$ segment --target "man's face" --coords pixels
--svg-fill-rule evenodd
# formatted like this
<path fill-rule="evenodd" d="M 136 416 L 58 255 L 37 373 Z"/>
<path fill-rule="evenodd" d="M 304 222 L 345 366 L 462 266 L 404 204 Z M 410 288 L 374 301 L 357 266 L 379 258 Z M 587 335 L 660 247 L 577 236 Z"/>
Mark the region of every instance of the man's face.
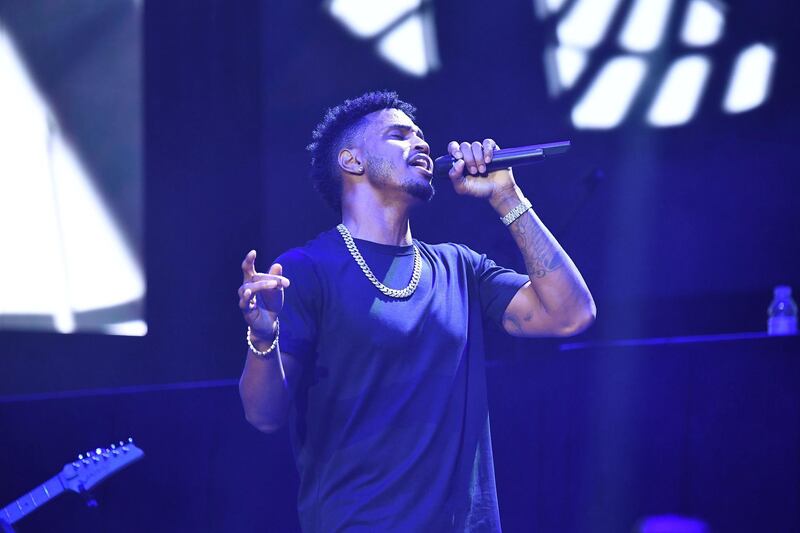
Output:
<path fill-rule="evenodd" d="M 433 166 L 428 145 L 425 141 L 422 132 L 404 112 L 396 109 L 385 109 L 366 116 L 367 123 L 364 129 L 363 145 L 365 169 L 367 178 L 374 187 L 391 192 L 400 192 L 422 201 L 429 201 L 434 194 L 432 179 Z"/>

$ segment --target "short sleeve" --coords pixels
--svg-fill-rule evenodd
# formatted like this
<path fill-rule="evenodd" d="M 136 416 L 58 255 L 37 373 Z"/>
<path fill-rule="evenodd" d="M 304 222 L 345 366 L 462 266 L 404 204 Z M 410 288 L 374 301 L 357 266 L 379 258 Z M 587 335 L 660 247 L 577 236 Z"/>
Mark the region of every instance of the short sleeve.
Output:
<path fill-rule="evenodd" d="M 499 326 L 502 322 L 503 316 L 507 307 L 519 289 L 529 281 L 529 277 L 511 269 L 499 266 L 484 254 L 479 254 L 465 246 L 469 258 L 473 266 L 477 283 L 483 317 Z"/>
<path fill-rule="evenodd" d="M 290 280 L 290 286 L 284 290 L 284 306 L 279 316 L 280 322 L 280 344 L 281 350 L 297 358 L 304 365 L 313 354 L 316 348 L 319 325 L 321 304 L 321 291 L 319 278 L 311 258 L 297 249 L 293 249 L 279 256 L 274 262 L 280 263 L 283 269 L 283 275 Z"/>

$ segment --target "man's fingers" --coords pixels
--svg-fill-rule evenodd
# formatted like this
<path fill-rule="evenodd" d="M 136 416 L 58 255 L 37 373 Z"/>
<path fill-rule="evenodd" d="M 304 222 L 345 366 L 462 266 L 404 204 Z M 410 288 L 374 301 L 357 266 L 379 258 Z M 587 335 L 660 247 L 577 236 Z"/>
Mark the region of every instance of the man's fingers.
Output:
<path fill-rule="evenodd" d="M 449 154 L 455 159 L 448 173 L 448 175 L 453 182 L 458 179 L 461 179 L 465 171 L 466 164 L 463 158 L 464 156 L 457 141 L 449 141 L 447 149 Z"/>
<path fill-rule="evenodd" d="M 454 162 L 451 168 L 448 173 L 451 180 L 454 180 L 462 178 L 465 170 L 465 163 L 463 159 L 459 159 Z"/>
<path fill-rule="evenodd" d="M 274 263 L 270 268 L 268 272 L 272 275 L 279 276 L 283 275 L 282 274 L 282 267 L 283 266 L 278 263 Z"/>
<path fill-rule="evenodd" d="M 466 164 L 463 159 L 460 159 L 454 163 L 448 174 L 454 188 L 457 193 L 462 194 L 466 189 L 466 180 L 470 178 L 465 173 L 465 168 Z"/>
<path fill-rule="evenodd" d="M 474 141 L 471 146 L 473 157 L 479 173 L 485 173 L 486 169 L 484 158 L 483 146 L 480 142 Z"/>
<path fill-rule="evenodd" d="M 248 310 L 249 303 L 255 295 L 262 292 L 278 290 L 282 290 L 290 285 L 290 280 L 286 277 L 267 274 L 255 274 L 252 278 L 241 285 L 238 290 L 239 302 L 239 307 L 244 310 Z"/>
<path fill-rule="evenodd" d="M 277 276 L 270 274 L 257 273 L 249 279 L 248 282 L 252 283 L 252 282 L 269 280 L 270 279 L 275 279 L 277 278 L 281 280 L 281 283 L 284 288 L 290 286 L 290 279 L 283 276 Z"/>
<path fill-rule="evenodd" d="M 249 290 L 242 291 L 240 288 L 239 296 L 239 300 L 238 305 L 243 311 L 247 311 L 249 308 L 249 304 L 251 300 L 252 296 Z"/>
<path fill-rule="evenodd" d="M 487 138 L 482 143 L 477 141 L 472 143 L 451 141 L 448 145 L 448 153 L 456 159 L 464 161 L 465 165 L 464 172 L 474 175 L 486 173 L 487 169 L 486 165 L 492 161 L 495 150 L 499 148 L 493 139 Z"/>
<path fill-rule="evenodd" d="M 447 148 L 448 153 L 454 158 L 459 159 L 463 158 L 463 154 L 460 152 L 459 145 L 458 141 L 449 141 Z"/>
<path fill-rule="evenodd" d="M 465 171 L 471 174 L 476 174 L 478 169 L 473 155 L 472 148 L 470 144 L 466 142 L 462 142 L 459 149 L 463 155 L 463 159 L 466 165 Z"/>
<path fill-rule="evenodd" d="M 238 304 L 241 309 L 246 311 L 249 302 L 251 298 L 251 294 L 249 290 L 244 290 L 244 288 L 240 286 L 239 293 L 239 300 Z"/>
<path fill-rule="evenodd" d="M 492 161 L 495 150 L 500 149 L 492 138 L 484 139 L 483 144 L 484 161 L 488 164 Z"/>
<path fill-rule="evenodd" d="M 254 265 L 256 257 L 256 251 L 251 249 L 246 256 L 242 264 L 242 269 L 244 277 L 244 281 L 246 282 L 253 277 L 256 273 L 255 267 Z"/>
<path fill-rule="evenodd" d="M 251 293 L 255 293 L 267 290 L 282 289 L 289 286 L 289 281 L 287 278 L 279 277 L 272 277 L 272 278 L 249 282 L 243 285 L 244 293 L 250 292 Z"/>
<path fill-rule="evenodd" d="M 240 288 L 239 297 L 239 307 L 246 311 L 249 307 L 249 304 L 253 298 L 259 295 L 265 297 L 267 293 L 280 291 L 284 288 L 284 284 L 285 278 L 279 278 L 247 283 Z"/>

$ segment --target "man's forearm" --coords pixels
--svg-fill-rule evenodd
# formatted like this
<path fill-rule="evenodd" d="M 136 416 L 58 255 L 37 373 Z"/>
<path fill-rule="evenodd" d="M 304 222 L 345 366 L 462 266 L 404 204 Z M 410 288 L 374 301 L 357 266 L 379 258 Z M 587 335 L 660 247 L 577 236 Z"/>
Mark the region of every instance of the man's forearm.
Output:
<path fill-rule="evenodd" d="M 526 269 L 531 282 L 531 287 L 535 292 L 543 310 L 559 322 L 581 322 L 593 319 L 595 311 L 591 295 L 579 271 L 567 254 L 531 208 L 510 224 L 509 229 L 523 257 Z M 498 197 L 492 199 L 491 204 L 501 217 L 520 204 L 524 196 L 517 186 Z"/>
<path fill-rule="evenodd" d="M 279 347 L 273 353 L 265 357 L 259 356 L 248 350 L 244 369 L 240 379 L 239 388 L 246 419 L 255 427 L 264 432 L 271 432 L 280 428 L 285 421 L 291 402 L 292 388 L 289 383 L 294 383 L 293 376 L 299 371 L 295 368 L 297 364 L 292 357 L 284 354 L 279 354 Z M 270 345 L 262 346 L 258 342 L 254 342 L 258 350 L 266 350 Z"/>

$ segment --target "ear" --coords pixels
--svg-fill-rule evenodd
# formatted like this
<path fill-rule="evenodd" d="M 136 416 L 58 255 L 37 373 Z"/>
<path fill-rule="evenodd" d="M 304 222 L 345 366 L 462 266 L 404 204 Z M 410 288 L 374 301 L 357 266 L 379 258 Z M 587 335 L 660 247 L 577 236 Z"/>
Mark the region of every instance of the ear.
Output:
<path fill-rule="evenodd" d="M 345 148 L 340 151 L 338 157 L 338 164 L 341 170 L 350 174 L 360 175 L 364 173 L 364 169 L 358 150 L 351 148 Z"/>

